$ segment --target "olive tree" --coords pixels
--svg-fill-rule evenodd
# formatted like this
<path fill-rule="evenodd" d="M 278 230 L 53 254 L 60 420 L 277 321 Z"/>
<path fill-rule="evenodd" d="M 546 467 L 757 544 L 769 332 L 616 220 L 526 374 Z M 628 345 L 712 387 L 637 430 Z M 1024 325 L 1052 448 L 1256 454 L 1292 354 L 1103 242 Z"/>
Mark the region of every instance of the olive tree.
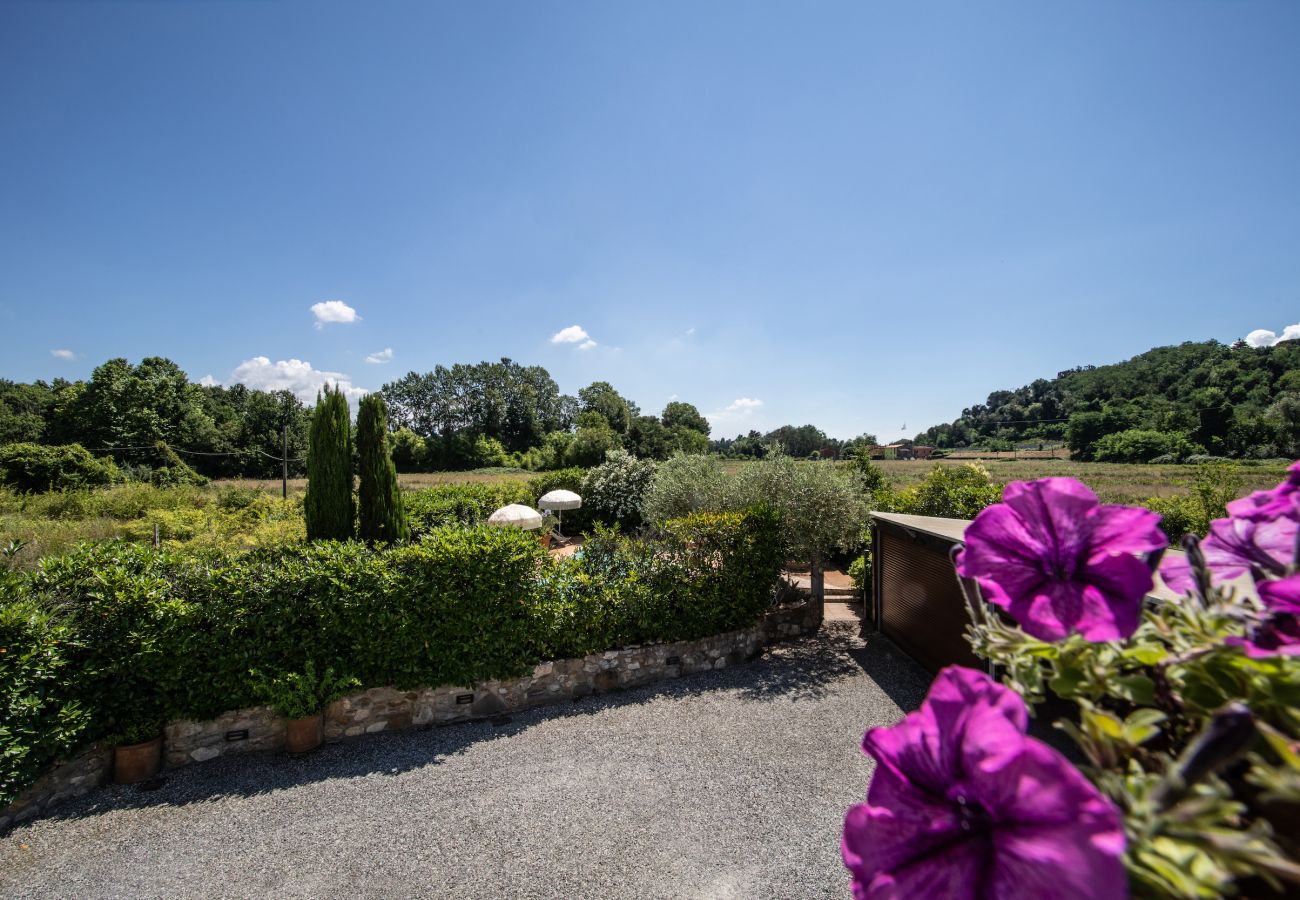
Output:
<path fill-rule="evenodd" d="M 782 453 L 771 453 L 763 460 L 748 466 L 737 476 L 735 499 L 742 505 L 766 503 L 780 515 L 788 551 L 792 557 L 809 562 L 813 597 L 824 601 L 824 560 L 833 550 L 850 548 L 860 540 L 869 510 L 861 486 L 853 473 L 827 462 L 800 462 Z"/>

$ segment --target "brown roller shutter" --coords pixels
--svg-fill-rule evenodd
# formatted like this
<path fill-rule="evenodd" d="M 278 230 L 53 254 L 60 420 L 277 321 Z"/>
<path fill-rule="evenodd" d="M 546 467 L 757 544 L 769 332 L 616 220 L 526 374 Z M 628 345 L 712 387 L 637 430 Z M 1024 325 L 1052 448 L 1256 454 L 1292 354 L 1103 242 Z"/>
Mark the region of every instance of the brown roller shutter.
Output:
<path fill-rule="evenodd" d="M 879 540 L 881 624 L 885 634 L 918 662 L 933 672 L 952 664 L 984 669 L 984 664 L 971 650 L 965 634 L 969 618 L 948 553 L 951 544 L 929 535 L 916 534 L 891 523 L 881 521 L 876 532 Z"/>

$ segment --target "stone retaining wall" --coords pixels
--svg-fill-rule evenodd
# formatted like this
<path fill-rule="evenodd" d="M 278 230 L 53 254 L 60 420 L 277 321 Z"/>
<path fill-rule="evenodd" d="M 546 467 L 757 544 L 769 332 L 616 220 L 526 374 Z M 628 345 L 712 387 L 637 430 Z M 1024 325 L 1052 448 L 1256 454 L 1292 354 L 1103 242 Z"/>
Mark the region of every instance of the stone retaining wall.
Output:
<path fill-rule="evenodd" d="M 581 657 L 543 662 L 522 678 L 487 681 L 474 687 L 445 687 L 400 691 L 390 687 L 373 688 L 331 703 L 325 714 L 325 741 L 335 742 L 373 733 L 481 719 L 733 665 L 755 658 L 768 643 L 817 631 L 823 619 L 823 606 L 813 600 L 770 610 L 756 626 L 690 641 L 629 647 Z M 164 732 L 164 759 L 166 767 L 177 767 L 234 753 L 283 749 L 286 721 L 267 706 L 226 712 L 212 721 L 171 721 Z M 50 771 L 0 814 L 0 830 L 38 814 L 68 798 L 83 794 L 111 778 L 112 747 L 98 745 Z"/>

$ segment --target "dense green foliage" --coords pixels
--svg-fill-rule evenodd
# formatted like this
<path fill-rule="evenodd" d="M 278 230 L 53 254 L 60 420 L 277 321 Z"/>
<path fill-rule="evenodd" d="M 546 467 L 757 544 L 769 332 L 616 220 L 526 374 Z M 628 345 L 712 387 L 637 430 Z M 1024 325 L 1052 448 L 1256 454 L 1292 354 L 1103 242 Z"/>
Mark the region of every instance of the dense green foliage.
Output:
<path fill-rule="evenodd" d="M 110 458 L 96 458 L 79 444 L 44 446 L 26 442 L 0 446 L 0 483 L 8 485 L 20 492 L 29 493 L 107 485 L 123 480 L 121 472 Z"/>
<path fill-rule="evenodd" d="M 389 452 L 386 408 L 382 395 L 372 394 L 360 400 L 357 422 L 357 446 L 359 465 L 358 506 L 358 533 L 361 539 L 372 542 L 397 543 L 405 540 L 410 536 L 402 495 L 398 486 L 396 468 Z"/>
<path fill-rule="evenodd" d="M 797 458 L 826 457 L 838 459 L 851 457 L 859 448 L 871 448 L 879 442 L 874 434 L 865 433 L 848 441 L 829 437 L 820 429 L 812 425 L 795 426 L 785 425 L 764 433 L 752 430 L 733 439 L 719 439 L 712 442 L 711 447 L 717 453 L 727 458 L 744 459 L 760 459 L 766 456 L 770 449 L 779 446 L 784 453 Z"/>
<path fill-rule="evenodd" d="M 317 674 L 315 661 L 308 659 L 301 672 L 288 672 L 272 676 L 264 674 L 255 670 L 251 672 L 254 691 L 261 700 L 274 709 L 280 715 L 290 719 L 300 719 L 320 713 L 324 707 L 360 686 L 360 682 L 354 678 L 337 674 L 332 666 L 327 666 L 322 673 Z"/>
<path fill-rule="evenodd" d="M 312 419 L 308 471 L 308 487 L 304 505 L 308 540 L 348 540 L 353 534 L 355 514 L 353 491 L 351 430 L 348 406 L 340 390 L 327 388 L 316 404 Z"/>
<path fill-rule="evenodd" d="M 1104 436 L 1130 431 L 1157 432 L 1187 442 L 1166 452 L 1178 453 L 1198 445 L 1211 455 L 1262 458 L 1300 456 L 1300 341 L 1285 341 L 1270 347 L 1253 348 L 1241 342 L 1230 346 L 1212 341 L 1157 348 L 1115 365 L 1083 367 L 1059 373 L 1054 379 L 1040 379 L 1015 390 L 994 391 L 985 402 L 966 409 L 957 421 L 931 428 L 917 436 L 917 441 L 943 448 L 987 445 L 991 441 L 1066 440 L 1077 459 L 1092 459 Z M 1128 447 L 1118 458 L 1140 457 L 1132 440 L 1123 441 Z M 1103 444 L 1109 454 L 1119 448 Z"/>
<path fill-rule="evenodd" d="M 581 494 L 584 506 L 598 522 L 622 524 L 625 528 L 641 525 L 643 500 L 655 474 L 656 466 L 653 461 L 639 459 L 624 450 L 611 450 L 603 463 L 591 469 L 584 477 Z"/>
<path fill-rule="evenodd" d="M 99 366 L 87 382 L 54 381 L 23 384 L 0 379 L 0 444 L 27 442 L 54 445 L 78 443 L 97 454 L 109 452 L 123 469 L 148 471 L 167 464 L 154 450 L 158 441 L 194 454 L 187 461 L 206 477 L 278 477 L 283 427 L 288 429 L 289 457 L 302 457 L 307 444 L 307 415 L 303 405 L 289 391 L 261 392 L 242 387 L 203 386 L 192 383 L 172 360 L 151 356 L 134 365 L 123 359 L 112 359 Z M 291 463 L 293 473 L 302 472 L 300 463 Z"/>
<path fill-rule="evenodd" d="M 506 358 L 499 362 L 436 368 L 432 373 L 411 373 L 381 388 L 401 437 L 395 443 L 395 460 L 400 471 L 438 471 L 512 465 L 534 470 L 600 465 L 609 451 L 622 448 L 641 458 L 662 459 L 675 451 L 706 452 L 708 423 L 694 406 L 679 402 L 669 403 L 661 417 L 643 416 L 639 408 L 607 382 L 595 382 L 579 391 L 577 398 L 563 394 L 542 366 L 524 367 Z"/>
<path fill-rule="evenodd" d="M 233 550 L 301 542 L 305 536 L 301 494 L 286 500 L 255 489 L 221 486 L 202 488 L 190 485 L 163 487 L 134 482 L 92 490 L 73 490 L 34 494 L 16 494 L 0 489 L 0 546 L 12 540 L 19 548 L 14 558 L 21 567 L 32 567 L 40 557 L 61 552 L 80 542 L 120 539 L 151 543 L 156 528 L 163 547 L 183 546 Z"/>
<path fill-rule="evenodd" d="M 4 803 L 55 759 L 90 739 L 148 733 L 170 718 L 209 718 L 221 711 L 262 703 L 269 683 L 333 668 L 331 679 L 356 678 L 363 687 L 463 685 L 524 674 L 541 659 L 636 643 L 685 639 L 752 624 L 771 601 L 781 563 L 779 532 L 772 514 L 760 509 L 748 513 L 701 517 L 669 523 L 644 543 L 610 531 L 598 534 L 584 558 L 549 561 L 533 536 L 510 528 L 437 528 L 420 543 L 391 548 L 327 541 L 238 554 L 190 554 L 120 543 L 85 546 L 70 554 L 44 559 L 37 571 L 0 580 L 0 798 Z"/>

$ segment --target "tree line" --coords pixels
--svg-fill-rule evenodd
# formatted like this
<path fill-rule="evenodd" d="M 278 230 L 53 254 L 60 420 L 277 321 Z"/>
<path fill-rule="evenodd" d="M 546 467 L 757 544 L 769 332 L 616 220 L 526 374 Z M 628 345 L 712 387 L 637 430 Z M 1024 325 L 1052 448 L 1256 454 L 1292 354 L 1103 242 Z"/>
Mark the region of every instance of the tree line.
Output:
<path fill-rule="evenodd" d="M 110 457 L 128 476 L 186 464 L 202 477 L 279 477 L 286 429 L 290 475 L 305 474 L 312 410 L 288 390 L 262 391 L 240 386 L 194 384 L 173 360 L 151 356 L 135 364 L 119 357 L 97 366 L 88 380 L 21 383 L 0 379 L 0 445 L 29 444 L 52 446 L 79 445 L 98 457 Z M 505 360 L 438 367 L 427 373 L 413 372 L 381 388 L 393 431 L 387 443 L 400 471 L 438 471 L 509 465 L 539 470 L 602 463 L 608 450 L 623 448 L 642 458 L 665 459 L 677 451 L 704 452 L 709 449 L 709 422 L 693 404 L 670 401 L 658 416 L 645 414 L 607 382 L 593 382 L 573 396 L 562 394 L 546 369 Z"/>
<path fill-rule="evenodd" d="M 1300 340 L 1256 348 L 1239 341 L 1231 345 L 1208 341 L 1156 348 L 1114 365 L 1081 367 L 1061 372 L 1053 379 L 1040 379 L 1014 390 L 993 391 L 984 402 L 965 409 L 957 420 L 930 428 L 916 436 L 917 442 L 944 448 L 981 447 L 1001 449 L 1023 441 L 1065 441 L 1076 458 L 1134 462 L 1183 458 L 1200 454 L 1238 458 L 1295 457 L 1300 454 Z"/>

